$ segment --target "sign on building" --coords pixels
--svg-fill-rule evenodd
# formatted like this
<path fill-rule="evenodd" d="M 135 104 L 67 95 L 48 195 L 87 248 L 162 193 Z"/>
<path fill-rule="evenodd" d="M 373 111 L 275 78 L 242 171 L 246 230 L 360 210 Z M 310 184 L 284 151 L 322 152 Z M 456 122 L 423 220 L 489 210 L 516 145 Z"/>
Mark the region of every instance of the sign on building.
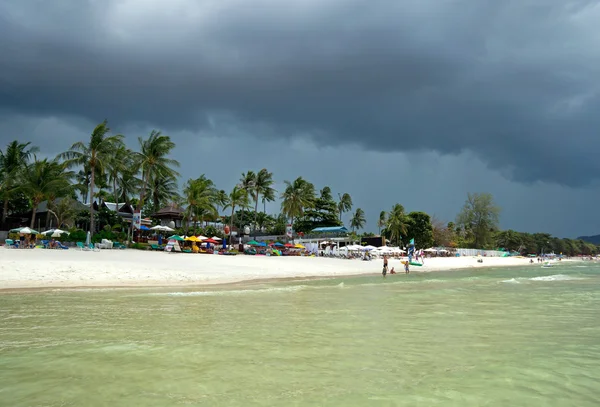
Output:
<path fill-rule="evenodd" d="M 292 224 L 288 224 L 286 227 L 286 234 L 288 238 L 292 238 L 293 234 Z"/>
<path fill-rule="evenodd" d="M 136 210 L 135 212 L 134 210 L 132 221 L 133 219 L 133 224 L 134 228 L 139 229 L 137 230 L 141 229 L 141 210 Z"/>

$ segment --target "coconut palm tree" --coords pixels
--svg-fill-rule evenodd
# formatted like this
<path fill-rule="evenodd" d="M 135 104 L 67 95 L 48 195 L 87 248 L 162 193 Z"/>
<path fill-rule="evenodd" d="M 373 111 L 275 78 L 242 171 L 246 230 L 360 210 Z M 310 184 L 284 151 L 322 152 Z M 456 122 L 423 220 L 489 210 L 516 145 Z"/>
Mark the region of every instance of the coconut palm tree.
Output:
<path fill-rule="evenodd" d="M 229 239 L 231 242 L 231 237 L 233 229 L 235 214 L 235 207 L 243 207 L 248 204 L 248 195 L 246 190 L 242 188 L 237 184 L 229 194 L 226 205 L 225 204 L 224 209 L 231 208 L 230 227 Z"/>
<path fill-rule="evenodd" d="M 196 230 L 197 222 L 205 220 L 210 217 L 212 218 L 216 217 L 218 213 L 215 205 L 216 199 L 216 190 L 213 181 L 209 179 L 203 174 L 199 178 L 188 180 L 184 189 L 184 195 L 187 203 L 186 218 L 194 221 L 194 234 L 196 234 Z"/>
<path fill-rule="evenodd" d="M 175 160 L 167 157 L 175 147 L 175 143 L 171 141 L 170 136 L 162 135 L 160 131 L 153 130 L 147 139 L 138 138 L 140 150 L 136 155 L 136 161 L 138 166 L 142 172 L 142 187 L 140 191 L 140 197 L 137 209 L 140 211 L 144 204 L 144 200 L 148 191 L 148 186 L 152 179 L 156 179 L 172 177 L 176 177 L 180 174 L 172 168 L 178 168 L 180 164 Z"/>
<path fill-rule="evenodd" d="M 137 172 L 128 167 L 126 170 L 121 172 L 118 177 L 117 183 L 118 193 L 118 200 L 127 204 L 131 204 L 131 198 L 135 196 L 139 193 L 141 186 L 141 180 L 137 176 Z"/>
<path fill-rule="evenodd" d="M 342 220 L 342 216 L 344 212 L 349 212 L 352 208 L 353 204 L 351 196 L 347 193 L 345 193 L 342 195 L 338 194 L 339 200 L 338 205 L 338 209 L 340 220 L 341 221 Z"/>
<path fill-rule="evenodd" d="M 255 230 L 258 226 L 258 217 L 257 219 L 259 197 L 260 195 L 264 196 L 267 195 L 272 196 L 275 194 L 275 190 L 272 186 L 274 183 L 273 178 L 273 174 L 267 170 L 268 169 L 263 168 L 255 175 L 253 189 L 254 194 L 253 198 L 255 203 L 254 214 L 254 220 L 255 218 L 254 226 Z"/>
<path fill-rule="evenodd" d="M 315 195 L 315 189 L 313 184 L 300 177 L 299 177 L 292 182 L 285 180 L 285 189 L 281 196 L 282 201 L 281 208 L 282 212 L 291 220 L 292 225 L 294 224 L 294 220 L 301 216 L 306 208 L 310 208 L 314 205 Z"/>
<path fill-rule="evenodd" d="M 157 211 L 165 204 L 174 200 L 179 196 L 178 189 L 177 178 L 168 174 L 159 173 L 152 177 L 148 186 L 148 192 L 152 200 L 153 211 Z"/>
<path fill-rule="evenodd" d="M 122 144 L 123 136 L 119 134 L 110 136 L 110 129 L 106 120 L 96 126 L 92 132 L 88 143 L 78 142 L 74 143 L 68 151 L 59 156 L 65 159 L 68 166 L 81 165 L 84 169 L 89 168 L 90 179 L 89 188 L 90 222 L 90 233 L 93 234 L 95 230 L 94 210 L 93 206 L 94 198 L 94 190 L 97 174 L 104 174 L 104 171 L 114 151 Z"/>
<path fill-rule="evenodd" d="M 362 229 L 366 223 L 365 213 L 364 212 L 361 208 L 357 208 L 353 216 L 352 217 L 351 222 L 350 224 L 353 231 L 360 229 Z"/>
<path fill-rule="evenodd" d="M 253 171 L 247 171 L 246 173 L 242 173 L 242 175 L 239 181 L 239 186 L 245 191 L 246 191 L 247 198 L 254 198 L 254 195 L 256 187 L 256 173 Z M 242 219 L 245 219 L 244 212 L 246 208 L 242 207 Z M 247 201 L 249 205 L 249 199 Z"/>
<path fill-rule="evenodd" d="M 390 240 L 396 242 L 400 242 L 403 235 L 406 235 L 407 231 L 407 227 L 406 216 L 404 208 L 401 204 L 395 204 L 389 214 L 387 218 L 386 226 L 386 230 L 389 234 Z"/>
<path fill-rule="evenodd" d="M 377 224 L 379 229 L 379 233 L 381 236 L 381 229 L 385 227 L 387 220 L 387 212 L 385 211 L 381 211 L 379 215 L 378 223 Z"/>
<path fill-rule="evenodd" d="M 34 162 L 27 166 L 23 172 L 21 183 L 22 191 L 31 199 L 32 209 L 32 215 L 30 227 L 34 228 L 37 209 L 41 202 L 55 197 L 68 195 L 72 190 L 70 179 L 71 174 L 66 171 L 66 165 L 56 160 L 39 160 L 36 158 Z"/>
<path fill-rule="evenodd" d="M 8 144 L 4 152 L 0 150 L 0 197 L 3 201 L 3 207 L 1 223 L 4 225 L 8 214 L 8 204 L 13 195 L 18 189 L 18 176 L 28 164 L 32 154 L 38 151 L 38 147 L 31 147 L 31 142 L 23 143 L 15 140 Z"/>
<path fill-rule="evenodd" d="M 224 208 L 227 204 L 228 200 L 228 196 L 225 190 L 220 190 L 216 192 L 215 202 L 216 200 L 217 209 L 222 210 L 224 210 Z"/>
<path fill-rule="evenodd" d="M 131 159 L 133 152 L 126 148 L 124 144 L 116 146 L 113 154 L 107 161 L 106 169 L 108 177 L 108 181 L 112 184 L 112 192 L 114 199 L 115 204 L 119 204 L 119 190 L 118 185 L 121 175 L 134 165 Z"/>
<path fill-rule="evenodd" d="M 275 201 L 276 193 L 276 189 L 272 188 L 263 191 L 261 200 L 263 204 L 263 213 L 266 213 L 266 203 Z"/>

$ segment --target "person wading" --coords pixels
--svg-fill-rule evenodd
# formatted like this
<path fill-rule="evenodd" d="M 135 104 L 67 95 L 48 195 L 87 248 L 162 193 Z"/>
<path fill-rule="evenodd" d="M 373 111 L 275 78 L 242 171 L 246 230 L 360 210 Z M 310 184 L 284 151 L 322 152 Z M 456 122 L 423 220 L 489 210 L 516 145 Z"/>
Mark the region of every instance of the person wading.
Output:
<path fill-rule="evenodd" d="M 387 273 L 388 267 L 388 259 L 386 255 L 384 255 L 383 260 L 383 267 L 382 274 L 383 278 L 385 278 Z"/>

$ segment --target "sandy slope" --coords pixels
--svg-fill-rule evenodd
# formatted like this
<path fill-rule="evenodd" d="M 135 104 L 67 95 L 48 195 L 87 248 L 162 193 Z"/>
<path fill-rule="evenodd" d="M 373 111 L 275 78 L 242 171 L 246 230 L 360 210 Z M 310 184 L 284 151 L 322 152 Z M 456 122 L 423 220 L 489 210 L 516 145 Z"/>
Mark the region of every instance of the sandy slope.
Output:
<path fill-rule="evenodd" d="M 0 253 L 0 289 L 58 287 L 190 285 L 228 283 L 248 280 L 299 277 L 354 275 L 381 272 L 382 260 L 368 261 L 302 257 L 228 256 L 193 254 L 173 254 L 161 252 L 148 252 L 133 250 L 104 250 L 100 252 L 87 252 L 75 250 L 22 250 L 1 248 Z M 478 263 L 474 257 L 462 258 L 448 258 L 426 259 L 424 267 L 412 267 L 410 272 L 424 272 L 473 267 L 527 265 L 529 260 L 514 258 L 485 258 L 483 263 Z M 398 260 L 392 260 L 389 265 L 402 273 L 402 266 Z"/>

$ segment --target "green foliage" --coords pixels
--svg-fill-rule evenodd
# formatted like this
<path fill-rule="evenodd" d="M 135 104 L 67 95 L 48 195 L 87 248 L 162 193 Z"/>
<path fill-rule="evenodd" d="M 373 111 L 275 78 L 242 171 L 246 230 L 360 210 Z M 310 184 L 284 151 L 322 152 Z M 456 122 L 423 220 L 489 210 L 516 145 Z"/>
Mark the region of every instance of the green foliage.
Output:
<path fill-rule="evenodd" d="M 493 234 L 498 228 L 500 209 L 494 202 L 492 194 L 486 193 L 477 193 L 473 194 L 469 193 L 466 201 L 461 211 L 457 217 L 457 223 L 465 233 L 465 237 L 472 241 L 471 245 L 475 248 L 489 248 L 493 243 Z"/>
<path fill-rule="evenodd" d="M 366 223 L 365 213 L 364 212 L 361 208 L 357 208 L 351 219 L 350 225 L 353 230 L 358 230 L 363 228 Z"/>
<path fill-rule="evenodd" d="M 431 247 L 433 244 L 433 230 L 430 217 L 427 213 L 421 212 L 411 212 L 406 216 L 407 234 L 407 239 L 415 239 L 415 247 L 418 249 L 423 249 Z"/>
<path fill-rule="evenodd" d="M 146 243 L 132 243 L 130 246 L 131 249 L 144 250 L 148 250 L 150 249 L 150 245 Z"/>
<path fill-rule="evenodd" d="M 341 226 L 343 225 L 338 216 L 337 205 L 329 193 L 322 194 L 319 198 L 313 198 L 312 202 L 303 210 L 303 215 L 294 224 L 294 228 L 296 232 L 302 232 L 306 233 L 311 231 L 315 228 L 320 227 Z"/>

